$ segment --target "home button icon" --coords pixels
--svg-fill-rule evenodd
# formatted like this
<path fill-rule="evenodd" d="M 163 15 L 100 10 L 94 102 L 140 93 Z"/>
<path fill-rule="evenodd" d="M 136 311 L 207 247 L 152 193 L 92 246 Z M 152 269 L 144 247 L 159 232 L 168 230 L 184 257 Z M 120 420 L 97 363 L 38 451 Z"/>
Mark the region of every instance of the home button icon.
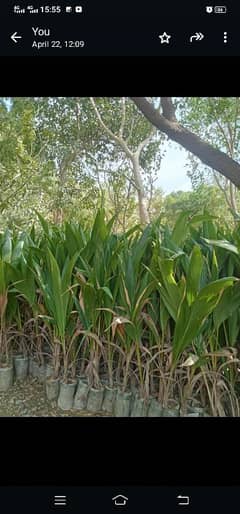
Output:
<path fill-rule="evenodd" d="M 114 503 L 114 505 L 119 506 L 126 506 L 127 504 L 128 498 L 125 496 L 120 494 L 112 498 L 112 500 Z"/>

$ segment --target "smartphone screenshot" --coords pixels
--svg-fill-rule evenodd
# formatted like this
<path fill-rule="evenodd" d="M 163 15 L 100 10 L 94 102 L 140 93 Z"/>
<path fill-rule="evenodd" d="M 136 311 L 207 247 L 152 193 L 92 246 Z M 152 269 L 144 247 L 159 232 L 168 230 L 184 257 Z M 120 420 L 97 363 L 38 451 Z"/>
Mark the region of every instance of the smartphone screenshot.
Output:
<path fill-rule="evenodd" d="M 211 2 L 105 1 L 13 2 L 9 0 L 1 6 L 0 31 L 1 94 L 0 99 L 0 402 L 1 446 L 0 501 L 5 514 L 62 512 L 71 514 L 103 512 L 156 513 L 237 512 L 240 488 L 238 474 L 231 470 L 237 455 L 240 408 L 240 284 L 240 101 L 237 75 L 239 54 L 239 7 L 236 1 L 220 5 Z"/>

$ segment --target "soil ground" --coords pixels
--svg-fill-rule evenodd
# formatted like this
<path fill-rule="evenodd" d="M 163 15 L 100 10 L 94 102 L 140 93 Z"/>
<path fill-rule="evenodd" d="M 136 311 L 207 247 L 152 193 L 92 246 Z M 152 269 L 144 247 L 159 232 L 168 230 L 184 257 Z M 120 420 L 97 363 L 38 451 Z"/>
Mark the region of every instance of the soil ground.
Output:
<path fill-rule="evenodd" d="M 0 394 L 0 417 L 70 417 L 102 417 L 106 415 L 102 412 L 98 413 L 91 413 L 87 411 L 80 411 L 74 410 L 64 411 L 58 408 L 56 402 L 49 402 L 46 397 L 45 392 L 45 384 L 42 384 L 36 379 L 28 377 L 24 382 L 16 381 L 12 387 L 6 392 Z"/>

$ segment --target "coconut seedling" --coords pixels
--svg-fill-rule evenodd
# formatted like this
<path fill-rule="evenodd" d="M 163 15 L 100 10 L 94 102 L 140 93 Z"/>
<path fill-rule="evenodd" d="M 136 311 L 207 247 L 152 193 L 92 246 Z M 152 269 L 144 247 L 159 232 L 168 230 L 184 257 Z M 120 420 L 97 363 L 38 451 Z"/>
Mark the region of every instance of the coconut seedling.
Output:
<path fill-rule="evenodd" d="M 75 297 L 75 304 L 79 317 L 82 328 L 83 342 L 83 355 L 82 364 L 87 363 L 84 369 L 91 387 L 100 388 L 101 384 L 100 370 L 101 366 L 107 370 L 109 384 L 113 386 L 113 363 L 114 347 L 109 337 L 109 333 L 106 329 L 110 325 L 111 319 L 111 313 L 115 300 L 116 292 L 117 258 L 121 247 L 121 243 L 118 238 L 111 234 L 111 230 L 113 223 L 113 219 L 106 223 L 104 210 L 100 209 L 97 214 L 94 223 L 87 245 L 81 253 L 79 260 L 79 267 L 76 268 L 76 279 L 80 286 L 78 298 Z"/>
<path fill-rule="evenodd" d="M 6 284 L 7 280 L 6 279 L 6 270 L 5 263 L 0 259 L 0 366 L 7 366 L 9 363 L 9 351 L 7 339 L 6 320 L 6 311 L 8 300 L 8 287 Z"/>
<path fill-rule="evenodd" d="M 99 388 L 101 384 L 99 372 L 101 359 L 104 358 L 105 353 L 104 344 L 105 343 L 104 336 L 105 324 L 107 316 L 104 310 L 109 304 L 109 300 L 112 301 L 112 297 L 110 289 L 99 282 L 98 271 L 97 267 L 91 267 L 81 258 L 82 268 L 77 268 L 76 279 L 80 286 L 78 297 L 75 296 L 74 301 L 79 320 L 81 327 L 83 355 L 83 362 L 87 363 L 85 367 L 85 373 L 88 378 L 89 386 Z"/>
<path fill-rule="evenodd" d="M 20 238 L 14 249 L 11 265 L 9 264 L 12 280 L 13 281 L 12 292 L 15 296 L 16 302 L 16 325 L 17 329 L 16 333 L 19 344 L 18 347 L 19 352 L 26 357 L 29 352 L 31 344 L 30 343 L 33 339 L 33 335 L 31 331 L 38 313 L 37 292 L 37 285 L 35 279 L 34 272 L 32 268 L 32 256 L 28 246 L 28 242 L 20 237 Z"/>
<path fill-rule="evenodd" d="M 0 242 L 0 310 L 0 366 L 4 367 L 9 365 L 11 360 L 11 351 L 10 351 L 8 335 L 9 327 L 7 323 L 7 309 L 9 306 L 9 293 L 11 289 L 12 283 L 12 278 L 11 273 L 10 264 L 12 257 L 12 238 L 10 233 L 7 229 L 2 236 Z M 14 298 L 11 299 L 14 301 Z"/>
<path fill-rule="evenodd" d="M 72 278 L 73 270 L 78 254 L 76 254 L 70 259 L 67 255 L 63 268 L 61 269 L 51 251 L 47 247 L 45 257 L 42 261 L 41 266 L 36 262 L 34 262 L 34 267 L 36 274 L 36 279 L 40 288 L 47 315 L 41 315 L 41 318 L 50 325 L 52 330 L 53 359 L 54 375 L 56 379 L 59 375 L 61 363 L 61 359 L 63 363 L 63 381 L 67 382 L 69 378 L 68 370 L 69 370 L 70 349 L 73 342 L 73 335 L 75 331 L 71 323 L 71 318 L 73 303 L 71 291 L 72 285 Z"/>
<path fill-rule="evenodd" d="M 3 391 L 8 389 L 12 385 L 13 379 L 12 352 L 11 344 L 12 338 L 10 331 L 14 323 L 14 313 L 16 309 L 16 299 L 14 293 L 12 295 L 13 283 L 10 263 L 14 257 L 13 248 L 13 241 L 10 233 L 7 229 L 0 239 L 0 390 Z"/>
<path fill-rule="evenodd" d="M 149 273 L 144 267 L 142 261 L 142 250 L 138 246 L 139 252 L 126 249 L 120 257 L 119 262 L 119 288 L 118 295 L 116 299 L 116 306 L 115 310 L 116 314 L 112 323 L 115 331 L 114 334 L 124 352 L 124 361 L 120 365 L 123 371 L 123 376 L 122 388 L 124 392 L 129 384 L 130 375 L 134 372 L 132 365 L 135 360 L 136 372 L 141 396 L 144 395 L 144 371 L 142 359 L 144 344 L 144 338 L 146 317 L 143 316 L 144 310 L 149 301 L 150 296 L 153 289 L 153 282 Z M 153 324 L 149 323 L 149 330 L 153 330 Z M 149 242 L 146 240 L 146 247 Z"/>

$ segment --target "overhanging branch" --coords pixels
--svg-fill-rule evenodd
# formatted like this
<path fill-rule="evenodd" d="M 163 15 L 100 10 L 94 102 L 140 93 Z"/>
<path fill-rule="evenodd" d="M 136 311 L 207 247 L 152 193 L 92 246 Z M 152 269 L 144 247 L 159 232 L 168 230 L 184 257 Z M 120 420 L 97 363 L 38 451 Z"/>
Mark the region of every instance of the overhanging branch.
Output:
<path fill-rule="evenodd" d="M 183 146 L 186 150 L 197 156 L 204 164 L 217 171 L 228 179 L 239 188 L 240 186 L 240 165 L 226 154 L 203 140 L 198 136 L 185 128 L 176 121 L 171 121 L 166 118 L 155 109 L 154 106 L 143 97 L 131 97 L 131 99 L 146 118 L 157 128 L 168 136 L 172 140 Z"/>

